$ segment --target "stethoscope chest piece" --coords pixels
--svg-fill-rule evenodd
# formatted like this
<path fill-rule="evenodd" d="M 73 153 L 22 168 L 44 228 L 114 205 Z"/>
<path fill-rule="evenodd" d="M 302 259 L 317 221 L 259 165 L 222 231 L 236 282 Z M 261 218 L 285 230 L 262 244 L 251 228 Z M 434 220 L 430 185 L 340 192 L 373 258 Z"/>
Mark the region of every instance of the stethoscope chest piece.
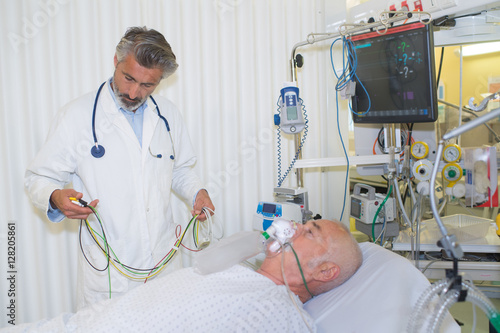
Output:
<path fill-rule="evenodd" d="M 94 145 L 91 149 L 91 155 L 96 158 L 100 158 L 105 154 L 105 150 L 103 146 L 101 145 Z"/>
<path fill-rule="evenodd" d="M 95 127 L 95 122 L 96 110 L 99 97 L 102 89 L 106 82 L 102 83 L 97 92 L 94 103 L 92 117 L 92 132 L 94 140 L 94 145 L 91 149 L 91 155 L 95 158 L 100 158 L 105 155 L 105 150 L 103 146 L 98 144 Z M 172 146 L 173 154 L 170 155 L 170 159 L 173 160 L 175 159 L 175 155 L 174 146 L 171 133 L 170 132 L 170 128 L 167 119 L 161 115 L 159 108 L 156 102 L 152 96 L 149 96 L 153 102 L 157 111 L 158 117 L 162 119 L 165 124 L 167 130 L 169 135 Z M 150 154 L 154 157 L 158 158 L 162 158 L 162 154 L 153 154 L 149 148 Z"/>

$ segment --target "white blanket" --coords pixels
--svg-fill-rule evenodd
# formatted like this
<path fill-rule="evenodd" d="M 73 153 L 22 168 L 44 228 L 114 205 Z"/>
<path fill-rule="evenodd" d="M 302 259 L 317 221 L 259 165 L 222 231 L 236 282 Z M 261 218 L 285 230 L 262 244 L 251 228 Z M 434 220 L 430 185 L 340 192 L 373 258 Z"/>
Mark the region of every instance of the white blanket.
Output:
<path fill-rule="evenodd" d="M 270 280 L 262 275 L 242 266 L 234 266 L 228 270 L 205 276 L 194 273 L 192 268 L 186 268 L 161 277 L 131 291 L 119 298 L 103 301 L 85 308 L 75 314 L 63 314 L 51 320 L 46 320 L 33 324 L 22 325 L 15 328 L 9 328 L 10 332 L 161 332 L 308 332 L 307 327 L 291 300 L 284 286 L 278 286 Z M 305 313 L 306 317 L 312 327 L 312 319 Z M 302 303 L 296 298 L 298 306 L 302 308 Z"/>

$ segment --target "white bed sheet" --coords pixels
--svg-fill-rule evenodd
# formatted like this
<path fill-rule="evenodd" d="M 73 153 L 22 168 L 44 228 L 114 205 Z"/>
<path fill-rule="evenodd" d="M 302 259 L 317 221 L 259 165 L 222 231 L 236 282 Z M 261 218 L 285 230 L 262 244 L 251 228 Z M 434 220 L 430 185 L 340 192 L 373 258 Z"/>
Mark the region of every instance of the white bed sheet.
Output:
<path fill-rule="evenodd" d="M 379 332 L 390 333 L 406 332 L 409 319 L 414 305 L 425 290 L 430 284 L 426 277 L 407 260 L 399 255 L 372 243 L 360 243 L 363 254 L 363 264 L 353 277 L 342 285 L 327 293 L 317 296 L 305 304 L 304 308 L 316 321 L 318 332 L 344 332 L 375 333 Z M 451 333 L 460 332 L 460 328 L 449 314 L 441 327 L 441 332 Z"/>

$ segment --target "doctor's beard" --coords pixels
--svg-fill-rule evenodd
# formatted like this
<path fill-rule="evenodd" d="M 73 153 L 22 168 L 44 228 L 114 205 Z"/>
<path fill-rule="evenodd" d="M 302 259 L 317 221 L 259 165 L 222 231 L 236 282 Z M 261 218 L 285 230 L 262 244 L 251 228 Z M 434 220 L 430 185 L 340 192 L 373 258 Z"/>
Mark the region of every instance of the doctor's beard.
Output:
<path fill-rule="evenodd" d="M 116 84 L 113 84 L 113 91 L 117 101 L 121 108 L 125 110 L 130 112 L 134 112 L 144 103 L 148 96 L 145 96 L 145 97 L 141 99 L 137 98 L 131 100 L 129 94 L 120 93 L 118 88 Z"/>

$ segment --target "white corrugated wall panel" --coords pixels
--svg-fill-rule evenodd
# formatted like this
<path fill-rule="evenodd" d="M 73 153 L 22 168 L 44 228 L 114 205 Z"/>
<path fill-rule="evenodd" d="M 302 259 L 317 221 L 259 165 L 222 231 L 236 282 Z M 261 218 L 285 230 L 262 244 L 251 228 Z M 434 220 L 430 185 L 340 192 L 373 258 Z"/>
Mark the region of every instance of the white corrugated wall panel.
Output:
<path fill-rule="evenodd" d="M 217 218 L 224 226 L 226 235 L 245 229 L 251 229 L 253 216 L 258 200 L 271 200 L 277 176 L 276 130 L 273 121 L 278 95 L 284 81 L 289 80 L 289 60 L 292 46 L 314 31 L 324 31 L 324 0 L 152 0 L 92 0 L 0 0 L 0 85 L 1 97 L 0 136 L 2 187 L 0 193 L 0 208 L 3 217 L 0 221 L 0 304 L 4 310 L 10 299 L 7 295 L 7 222 L 16 222 L 16 323 L 32 321 L 75 309 L 76 257 L 78 250 L 78 221 L 68 221 L 53 225 L 33 208 L 24 190 L 24 170 L 43 144 L 53 116 L 62 105 L 87 92 L 112 75 L 114 47 L 128 26 L 145 25 L 163 33 L 172 46 L 180 65 L 178 72 L 160 85 L 156 92 L 173 100 L 181 110 L 199 157 L 197 171 L 209 190 L 216 206 Z M 326 44 L 302 49 L 306 62 L 298 77 L 303 99 L 309 113 L 310 129 L 304 149 L 304 158 L 335 156 L 341 155 L 332 115 L 335 110 L 327 109 L 327 79 L 331 72 Z M 309 189 L 312 210 L 330 218 L 339 217 L 338 205 L 331 205 L 333 198 L 338 202 L 338 186 L 334 189 L 335 179 L 344 179 L 328 170 L 312 170 L 305 173 L 305 184 Z M 284 170 L 294 153 L 294 146 L 289 137 L 284 137 L 282 148 Z M 188 210 L 181 205 L 176 217 L 180 220 L 188 216 Z M 8 317 L 1 310 L 0 326 L 6 326 Z M 293 173 L 288 183 L 295 185 Z"/>

